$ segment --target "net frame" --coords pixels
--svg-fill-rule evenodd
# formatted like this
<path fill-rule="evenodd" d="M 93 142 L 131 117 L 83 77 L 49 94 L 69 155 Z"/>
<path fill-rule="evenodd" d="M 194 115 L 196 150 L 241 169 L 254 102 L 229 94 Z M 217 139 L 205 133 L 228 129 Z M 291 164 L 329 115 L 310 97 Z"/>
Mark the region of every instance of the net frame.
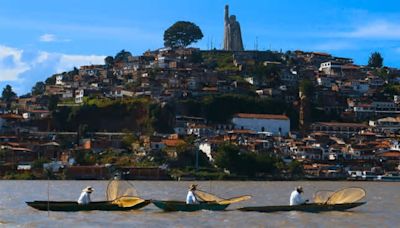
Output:
<path fill-rule="evenodd" d="M 338 204 L 353 203 L 359 201 L 364 198 L 366 197 L 366 192 L 363 188 L 359 187 L 346 187 L 339 190 L 335 191 L 335 193 L 330 196 L 325 203 L 326 204 Z M 357 190 L 349 193 L 355 193 L 353 195 L 349 194 L 345 194 L 349 192 L 345 192 L 347 191 L 350 191 L 353 190 Z"/>
<path fill-rule="evenodd" d="M 250 195 L 246 195 L 235 197 L 230 198 L 228 199 L 224 199 L 210 193 L 200 190 L 196 190 L 194 193 L 198 198 L 205 202 L 215 202 L 222 205 L 240 202 L 245 200 L 249 200 L 251 197 Z"/>
<path fill-rule="evenodd" d="M 325 204 L 328 199 L 335 193 L 335 191 L 329 190 L 320 190 L 316 192 L 315 191 L 313 198 L 314 203 L 323 204 Z"/>
<path fill-rule="evenodd" d="M 138 194 L 137 191 L 133 185 L 133 184 L 128 181 L 124 180 L 112 180 L 108 183 L 106 191 L 106 199 L 109 201 L 114 201 L 123 197 L 128 198 L 126 197 L 138 198 Z"/>

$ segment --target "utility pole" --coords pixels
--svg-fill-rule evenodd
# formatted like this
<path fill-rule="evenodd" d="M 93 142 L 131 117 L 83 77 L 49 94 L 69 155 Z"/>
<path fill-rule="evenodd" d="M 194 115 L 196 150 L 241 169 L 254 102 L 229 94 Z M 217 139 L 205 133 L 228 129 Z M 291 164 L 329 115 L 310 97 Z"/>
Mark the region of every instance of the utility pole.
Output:
<path fill-rule="evenodd" d="M 196 162 L 195 166 L 196 172 L 198 171 L 199 161 L 199 148 L 196 148 Z"/>
<path fill-rule="evenodd" d="M 196 148 L 195 149 L 195 169 L 197 173 L 199 166 L 199 152 L 200 140 L 198 139 L 196 139 L 194 144 Z"/>

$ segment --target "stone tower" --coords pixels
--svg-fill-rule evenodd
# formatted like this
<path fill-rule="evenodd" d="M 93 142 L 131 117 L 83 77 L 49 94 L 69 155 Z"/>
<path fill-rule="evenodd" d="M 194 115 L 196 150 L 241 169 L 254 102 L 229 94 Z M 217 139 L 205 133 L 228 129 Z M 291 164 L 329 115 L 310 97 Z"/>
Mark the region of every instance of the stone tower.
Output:
<path fill-rule="evenodd" d="M 230 15 L 229 17 L 229 6 L 227 5 L 225 6 L 224 27 L 224 46 L 223 50 L 230 51 L 242 51 L 244 50 L 243 45 L 241 33 L 240 25 L 238 21 L 236 21 L 236 16 L 234 15 Z"/>

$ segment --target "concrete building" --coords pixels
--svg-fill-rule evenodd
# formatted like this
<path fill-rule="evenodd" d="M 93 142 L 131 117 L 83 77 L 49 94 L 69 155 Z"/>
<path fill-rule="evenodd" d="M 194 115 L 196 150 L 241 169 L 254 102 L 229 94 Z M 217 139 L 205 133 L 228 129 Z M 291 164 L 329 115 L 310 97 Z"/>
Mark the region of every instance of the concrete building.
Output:
<path fill-rule="evenodd" d="M 365 130 L 369 127 L 365 124 L 355 123 L 351 123 L 331 122 L 316 122 L 312 124 L 311 125 L 311 130 L 315 132 L 321 132 L 325 133 L 329 135 L 341 135 L 347 137 L 349 137 L 353 135 L 358 133 L 363 130 Z"/>
<path fill-rule="evenodd" d="M 400 130 L 400 117 L 385 117 L 387 118 L 382 118 L 374 121 L 372 120 L 369 121 L 369 126 L 374 127 L 379 131 L 383 131 L 396 132 Z"/>
<path fill-rule="evenodd" d="M 236 129 L 245 129 L 252 130 L 258 132 L 270 132 L 274 135 L 280 135 L 285 136 L 289 134 L 290 128 L 290 120 L 287 116 L 283 115 L 263 114 L 238 113 L 233 116 L 232 122 Z"/>

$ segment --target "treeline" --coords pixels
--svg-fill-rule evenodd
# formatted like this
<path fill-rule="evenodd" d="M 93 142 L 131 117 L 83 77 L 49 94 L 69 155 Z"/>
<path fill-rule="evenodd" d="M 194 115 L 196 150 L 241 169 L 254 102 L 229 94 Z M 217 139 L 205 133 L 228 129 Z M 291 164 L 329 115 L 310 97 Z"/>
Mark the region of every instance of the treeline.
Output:
<path fill-rule="evenodd" d="M 179 114 L 191 116 L 200 116 L 206 118 L 209 122 L 216 123 L 227 123 L 232 117 L 236 113 L 278 114 L 286 114 L 291 120 L 291 126 L 298 126 L 298 112 L 292 107 L 287 105 L 282 99 L 262 98 L 255 96 L 228 94 L 224 95 L 212 96 L 205 97 L 201 99 L 189 99 L 177 101 L 176 105 L 176 109 Z"/>
<path fill-rule="evenodd" d="M 128 129 L 128 130 L 145 132 L 151 130 L 151 123 L 149 117 L 149 113 L 150 101 L 146 99 L 127 99 L 121 100 L 99 99 L 95 99 L 85 103 L 83 106 L 77 107 L 73 107 L 63 106 L 54 111 L 53 112 L 53 127 L 55 130 L 66 131 L 76 131 L 83 127 L 85 131 L 120 131 L 123 129 Z"/>
<path fill-rule="evenodd" d="M 283 100 L 267 98 L 261 98 L 256 96 L 246 95 L 224 94 L 226 95 L 209 96 L 198 99 L 191 98 L 162 104 L 153 102 L 149 99 L 139 98 L 134 98 L 118 100 L 106 99 L 93 99 L 86 101 L 83 106 L 76 107 L 62 106 L 53 111 L 52 125 L 54 130 L 67 131 L 76 131 L 83 126 L 88 131 L 120 131 L 123 129 L 145 133 L 150 133 L 154 130 L 163 133 L 174 133 L 173 129 L 175 122 L 175 115 L 182 115 L 202 117 L 206 119 L 210 123 L 228 123 L 235 113 L 253 113 L 286 114 L 291 120 L 291 127 L 296 128 L 298 124 L 298 111 L 287 105 Z"/>
<path fill-rule="evenodd" d="M 248 151 L 242 151 L 238 146 L 233 144 L 226 143 L 219 146 L 216 152 L 215 161 L 215 165 L 220 168 L 227 170 L 232 174 L 243 176 L 252 177 L 260 177 L 268 175 L 281 175 L 285 173 L 287 175 L 293 177 L 296 175 L 301 176 L 303 172 L 302 164 L 296 161 L 292 161 L 292 162 L 288 164 L 284 163 L 282 159 L 272 153 L 264 152 L 266 153 L 256 153 Z"/>

